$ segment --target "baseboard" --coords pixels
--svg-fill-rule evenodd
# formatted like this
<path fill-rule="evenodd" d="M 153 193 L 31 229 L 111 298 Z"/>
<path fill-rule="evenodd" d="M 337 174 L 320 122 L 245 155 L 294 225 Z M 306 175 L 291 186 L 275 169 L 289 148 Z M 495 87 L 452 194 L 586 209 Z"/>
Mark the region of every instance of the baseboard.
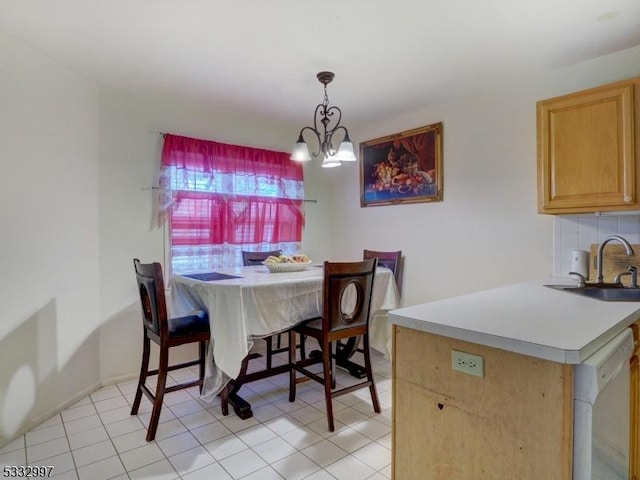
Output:
<path fill-rule="evenodd" d="M 132 373 L 123 375 L 116 376 L 97 382 L 77 393 L 54 408 L 30 419 L 16 431 L 14 435 L 8 440 L 0 438 L 0 449 L 11 442 L 49 420 L 56 415 L 74 405 L 99 389 L 107 386 L 138 379 L 138 373 Z"/>
<path fill-rule="evenodd" d="M 30 419 L 18 429 L 12 437 L 8 440 L 0 439 L 0 448 L 1 448 L 23 435 L 24 435 L 40 425 L 54 417 L 56 415 L 77 403 L 100 388 L 102 386 L 100 382 L 97 382 L 77 393 L 57 406 L 50 410 L 34 417 Z"/>
<path fill-rule="evenodd" d="M 101 387 L 110 386 L 116 384 L 130 381 L 134 380 L 138 380 L 139 372 L 135 372 L 137 373 L 133 373 L 116 376 L 111 377 L 107 379 L 103 379 L 101 383 Z"/>

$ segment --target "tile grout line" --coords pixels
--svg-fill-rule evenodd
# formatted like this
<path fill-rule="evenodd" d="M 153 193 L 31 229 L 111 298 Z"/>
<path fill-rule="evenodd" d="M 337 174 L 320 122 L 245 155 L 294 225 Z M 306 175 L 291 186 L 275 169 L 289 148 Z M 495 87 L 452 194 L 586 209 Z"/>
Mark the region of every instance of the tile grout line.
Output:
<path fill-rule="evenodd" d="M 95 402 L 89 394 L 89 398 L 93 406 L 96 411 L 96 414 L 110 441 L 113 447 L 117 457 L 125 472 L 127 478 L 131 479 L 129 472 L 123 462 L 119 452 L 105 424 L 96 406 Z M 116 387 L 127 403 L 129 403 L 127 399 L 116 384 Z M 77 470 L 78 479 L 81 480 L 80 475 L 78 470 Z M 120 474 L 108 478 L 115 478 L 122 475 Z M 112 458 L 111 456 L 107 458 Z"/>
<path fill-rule="evenodd" d="M 78 467 L 74 456 L 72 451 L 66 424 L 65 423 L 64 419 L 62 416 L 62 412 L 59 413 L 59 414 L 63 429 L 65 433 L 65 438 L 69 447 L 69 454 L 71 458 L 77 478 L 80 480 L 80 476 L 78 471 Z"/>
<path fill-rule="evenodd" d="M 384 477 L 387 477 L 383 472 L 388 469 L 388 465 L 381 468 L 376 468 L 366 462 L 353 456 L 359 451 L 371 445 L 375 445 L 388 449 L 385 445 L 377 442 L 387 434 L 374 439 L 353 428 L 348 424 L 344 425 L 345 430 L 352 431 L 362 436 L 366 439 L 366 443 L 352 452 L 346 450 L 335 442 L 334 435 L 327 436 L 310 428 L 319 435 L 318 441 L 304 447 L 291 444 L 285 440 L 286 433 L 280 433 L 272 428 L 261 420 L 256 419 L 257 423 L 248 427 L 237 430 L 231 430 L 229 435 L 226 435 L 220 438 L 230 437 L 234 437 L 246 446 L 246 450 L 250 451 L 263 461 L 267 465 L 245 475 L 246 476 L 251 475 L 263 468 L 268 468 L 275 470 L 272 464 L 283 459 L 276 460 L 272 462 L 262 457 L 255 449 L 256 447 L 274 439 L 278 438 L 289 444 L 292 448 L 293 452 L 302 454 L 302 457 L 309 461 L 318 468 L 313 475 L 320 471 L 332 476 L 326 469 L 335 463 L 350 457 L 365 465 L 371 469 L 373 473 L 368 478 L 378 473 Z M 217 465 L 224 471 L 233 478 L 230 471 L 225 468 L 219 460 L 215 457 L 206 449 L 206 445 L 197 437 L 189 426 L 185 422 L 184 418 L 190 415 L 202 411 L 206 411 L 214 417 L 214 422 L 218 422 L 224 426 L 223 420 L 230 417 L 219 418 L 212 410 L 216 405 L 210 407 L 200 404 L 202 408 L 188 414 L 177 415 L 169 405 L 163 405 L 163 407 L 169 410 L 173 416 L 184 429 L 185 433 L 189 433 L 195 440 L 197 444 L 197 448 L 204 448 L 214 461 L 209 464 L 188 472 L 184 475 L 188 475 L 203 469 L 211 465 Z M 91 405 L 97 416 L 101 426 L 105 431 L 120 463 L 126 473 L 115 475 L 118 476 L 122 475 L 131 478 L 131 473 L 126 467 L 122 459 L 121 453 L 116 447 L 113 436 L 109 432 L 103 419 L 97 407 L 100 401 L 106 401 L 112 398 L 122 397 L 126 403 L 127 408 L 130 408 L 130 403 L 128 395 L 123 390 L 121 384 L 114 384 L 117 394 L 112 397 L 96 400 L 90 394 L 86 404 Z M 325 440 L 345 453 L 345 455 L 323 466 L 319 464 L 302 451 Z M 254 427 L 266 428 L 275 436 L 267 440 L 262 441 L 254 445 L 250 445 L 244 442 L 239 435 L 243 431 Z M 317 420 L 310 421 L 306 420 L 302 421 L 296 417 L 291 415 L 291 413 L 310 407 L 321 412 L 323 417 L 326 415 L 321 409 L 315 406 L 315 401 L 313 405 L 302 399 L 297 399 L 302 405 L 295 409 L 283 411 L 283 415 L 289 417 L 298 424 L 300 428 L 310 429 L 309 425 Z M 276 409 L 280 410 L 276 404 L 276 402 L 281 400 L 262 396 L 263 392 L 268 391 L 261 388 L 253 390 L 249 388 L 252 395 L 256 400 L 260 402 L 260 406 L 271 406 Z M 356 401 L 348 404 L 344 404 L 344 409 L 351 409 L 358 414 L 363 415 L 363 419 L 360 423 L 375 420 L 375 416 L 367 412 L 354 408 L 354 406 L 366 401 L 365 396 L 356 395 Z M 67 425 L 62 416 L 62 412 L 60 412 L 60 418 L 63 429 L 68 450 L 71 457 L 76 474 L 79 478 L 78 466 L 72 449 Z M 158 460 L 138 468 L 144 468 L 155 463 L 163 460 L 167 460 L 177 477 L 177 479 L 182 479 L 183 475 L 176 471 L 171 462 L 169 457 L 154 439 L 154 443 L 160 451 L 162 455 L 162 460 Z M 197 397 L 195 397 L 191 391 L 187 391 L 189 397 L 183 402 L 178 402 L 173 406 L 190 401 L 194 401 L 200 403 Z M 281 390 L 283 387 L 279 384 L 268 379 L 267 382 L 275 391 Z M 22 443 L 25 453 L 25 459 L 27 456 L 26 433 L 22 439 Z M 378 381 L 388 380 L 390 376 L 386 375 L 378 374 Z M 318 392 L 318 388 L 312 388 L 309 393 Z M 385 422 L 380 421 L 381 427 L 388 426 Z M 167 436 L 166 438 L 170 438 L 179 434 Z M 198 428 L 204 425 L 193 427 Z M 94 442 L 87 445 L 94 445 Z M 215 438 L 213 441 L 220 440 Z M 141 422 L 143 426 L 148 427 Z M 141 448 L 143 445 L 135 448 Z"/>

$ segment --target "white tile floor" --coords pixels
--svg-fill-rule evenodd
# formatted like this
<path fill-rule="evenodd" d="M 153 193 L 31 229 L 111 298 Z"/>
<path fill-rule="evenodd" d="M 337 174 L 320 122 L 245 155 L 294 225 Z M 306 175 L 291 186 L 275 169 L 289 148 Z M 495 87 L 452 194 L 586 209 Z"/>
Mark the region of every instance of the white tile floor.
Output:
<path fill-rule="evenodd" d="M 174 392 L 166 395 L 155 442 L 145 442 L 146 426 L 150 416 L 150 402 L 144 397 L 138 416 L 130 416 L 130 407 L 136 387 L 135 381 L 104 387 L 65 411 L 0 449 L 0 465 L 54 466 L 52 474 L 58 480 L 144 479 L 273 480 L 332 480 L 391 479 L 391 394 L 390 363 L 379 354 L 372 354 L 382 412 L 375 415 L 367 388 L 334 399 L 335 432 L 328 432 L 322 387 L 313 380 L 299 384 L 295 403 L 288 403 L 288 374 L 280 375 L 244 386 L 240 394 L 252 404 L 254 417 L 243 421 L 232 413 L 227 417 L 222 416 L 218 400 L 212 405 L 199 401 L 197 388 Z M 345 385 L 355 380 L 338 368 L 337 382 Z M 172 380 L 177 381 L 192 373 L 175 371 Z M 262 358 L 250 361 L 250 368 L 260 368 Z"/>

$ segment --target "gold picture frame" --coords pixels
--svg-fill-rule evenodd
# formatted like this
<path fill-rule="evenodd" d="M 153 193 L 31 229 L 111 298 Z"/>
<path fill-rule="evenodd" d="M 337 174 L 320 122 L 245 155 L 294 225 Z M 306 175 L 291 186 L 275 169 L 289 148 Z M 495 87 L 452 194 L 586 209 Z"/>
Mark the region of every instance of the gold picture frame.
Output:
<path fill-rule="evenodd" d="M 361 207 L 443 201 L 442 180 L 442 132 L 443 124 L 440 122 L 418 128 L 360 143 L 360 171 Z"/>

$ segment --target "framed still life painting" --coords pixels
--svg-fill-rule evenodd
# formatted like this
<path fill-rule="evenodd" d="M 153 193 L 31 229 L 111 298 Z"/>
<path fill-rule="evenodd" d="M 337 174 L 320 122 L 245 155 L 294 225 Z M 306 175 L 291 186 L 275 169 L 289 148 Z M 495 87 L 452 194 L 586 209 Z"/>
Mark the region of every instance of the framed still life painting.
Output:
<path fill-rule="evenodd" d="M 399 204 L 442 201 L 442 122 L 360 143 L 360 173 L 361 207 Z"/>

